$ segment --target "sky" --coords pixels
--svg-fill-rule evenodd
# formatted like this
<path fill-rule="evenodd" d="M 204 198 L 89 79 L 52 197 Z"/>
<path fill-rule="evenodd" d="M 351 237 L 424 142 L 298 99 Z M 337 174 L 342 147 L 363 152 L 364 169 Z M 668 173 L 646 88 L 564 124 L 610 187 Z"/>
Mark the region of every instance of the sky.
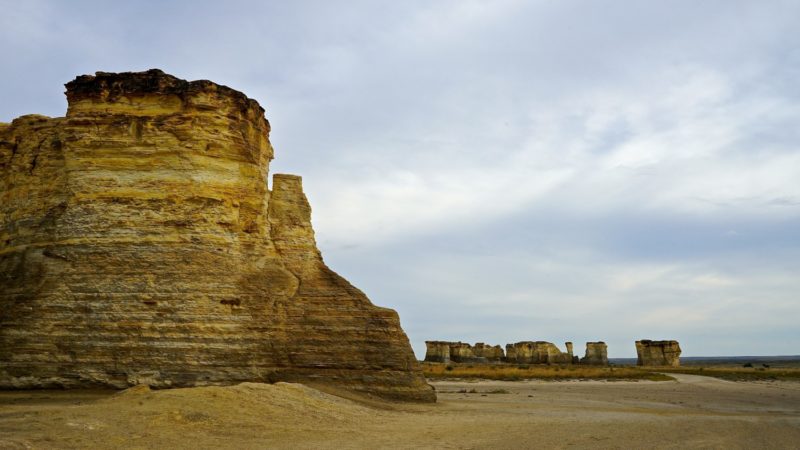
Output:
<path fill-rule="evenodd" d="M 396 309 L 418 358 L 424 358 L 425 340 L 455 340 L 501 344 L 526 340 L 572 341 L 581 355 L 586 341 L 605 340 L 611 357 L 633 357 L 636 339 L 679 339 L 685 356 L 800 355 L 800 30 L 800 1 L 469 1 L 139 1 L 135 2 L 0 0 L 0 50 L 0 123 L 30 112 L 62 117 L 66 110 L 63 84 L 82 74 L 160 69 L 186 80 L 208 79 L 246 93 L 265 108 L 276 153 L 271 172 L 300 174 L 312 206 L 317 240 L 327 264 L 365 292 L 375 304 Z"/>

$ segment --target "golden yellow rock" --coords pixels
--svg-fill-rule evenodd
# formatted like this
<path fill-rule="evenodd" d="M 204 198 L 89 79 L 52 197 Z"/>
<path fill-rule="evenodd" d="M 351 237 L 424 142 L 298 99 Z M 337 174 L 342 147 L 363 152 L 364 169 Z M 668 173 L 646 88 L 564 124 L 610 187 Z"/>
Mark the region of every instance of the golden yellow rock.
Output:
<path fill-rule="evenodd" d="M 436 395 L 425 382 L 395 311 L 373 306 L 364 294 L 324 265 L 310 224 L 310 210 L 299 176 L 274 175 L 272 192 L 266 187 L 273 151 L 268 137 L 270 128 L 258 103 L 235 90 L 206 81 L 186 82 L 154 69 L 146 72 L 81 76 L 67 84 L 67 117 L 24 116 L 0 127 L 0 387 L 9 388 L 153 385 L 159 387 L 234 383 L 242 381 L 293 381 L 336 385 L 392 398 L 433 401 Z"/>

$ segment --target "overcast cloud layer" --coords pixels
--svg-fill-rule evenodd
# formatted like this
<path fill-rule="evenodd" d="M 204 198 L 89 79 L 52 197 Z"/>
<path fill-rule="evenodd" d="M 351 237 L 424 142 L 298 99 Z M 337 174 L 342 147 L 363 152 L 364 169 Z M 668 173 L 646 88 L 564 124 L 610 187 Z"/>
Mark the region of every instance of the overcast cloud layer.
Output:
<path fill-rule="evenodd" d="M 800 2 L 783 1 L 491 1 L 210 2 L 196 1 L 118 2 L 1 0 L 0 35 L 4 62 L 0 77 L 0 122 L 31 112 L 61 117 L 66 109 L 62 85 L 79 74 L 159 68 L 185 79 L 209 79 L 242 91 L 266 107 L 276 153 L 272 171 L 301 174 L 312 205 L 317 238 L 328 265 L 368 293 L 374 303 L 396 309 L 420 359 L 427 339 L 478 341 L 499 344 L 523 340 L 574 341 L 580 353 L 586 340 L 606 340 L 611 357 L 634 357 L 634 339 L 679 339 L 686 355 L 800 354 L 800 271 Z"/>

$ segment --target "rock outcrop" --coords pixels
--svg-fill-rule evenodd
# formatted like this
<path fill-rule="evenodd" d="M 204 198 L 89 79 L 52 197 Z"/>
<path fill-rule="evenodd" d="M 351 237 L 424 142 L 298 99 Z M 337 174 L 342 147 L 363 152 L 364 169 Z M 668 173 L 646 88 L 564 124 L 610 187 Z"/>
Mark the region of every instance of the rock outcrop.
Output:
<path fill-rule="evenodd" d="M 637 366 L 671 366 L 676 367 L 680 366 L 680 358 L 681 350 L 678 341 L 671 340 L 654 341 L 650 340 L 635 341 L 637 356 Z"/>
<path fill-rule="evenodd" d="M 600 341 L 598 342 L 587 342 L 586 347 L 585 356 L 579 360 L 581 364 L 594 365 L 608 365 L 607 346 L 605 342 Z"/>
<path fill-rule="evenodd" d="M 451 362 L 464 363 L 479 363 L 500 362 L 504 357 L 503 350 L 499 345 L 493 346 L 482 343 L 476 343 L 474 347 L 467 343 L 459 342 L 437 341 L 426 341 L 426 352 L 425 361 L 430 362 L 447 363 Z"/>
<path fill-rule="evenodd" d="M 506 361 L 515 363 L 526 364 L 570 364 L 574 361 L 571 352 L 566 353 L 562 352 L 553 344 L 549 342 L 539 341 L 524 341 L 506 345 Z"/>
<path fill-rule="evenodd" d="M 155 70 L 144 72 L 81 76 L 66 85 L 69 106 L 65 117 L 24 116 L 0 127 L 0 388 L 68 387 L 149 385 L 157 387 L 227 384 L 245 381 L 289 381 L 335 385 L 391 398 L 432 401 L 436 396 L 423 377 L 395 311 L 374 306 L 364 294 L 327 267 L 317 249 L 300 177 L 275 174 L 271 192 L 266 183 L 273 150 L 269 140 L 270 127 L 259 104 L 238 91 L 207 81 L 187 82 Z"/>

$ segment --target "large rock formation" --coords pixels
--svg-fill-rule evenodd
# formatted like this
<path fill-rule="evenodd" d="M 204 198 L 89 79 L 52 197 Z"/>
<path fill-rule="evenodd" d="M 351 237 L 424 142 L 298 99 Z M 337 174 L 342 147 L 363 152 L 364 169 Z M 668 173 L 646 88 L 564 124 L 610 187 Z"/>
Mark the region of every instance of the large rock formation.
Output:
<path fill-rule="evenodd" d="M 587 342 L 586 345 L 585 356 L 579 360 L 581 364 L 596 365 L 608 365 L 607 348 L 607 343 L 600 341 L 598 342 Z"/>
<path fill-rule="evenodd" d="M 680 358 L 681 350 L 678 341 L 671 340 L 654 341 L 650 340 L 635 341 L 637 356 L 637 366 L 671 366 L 676 367 L 680 366 Z"/>
<path fill-rule="evenodd" d="M 506 360 L 510 362 L 524 364 L 571 364 L 573 361 L 573 356 L 571 352 L 562 352 L 553 344 L 549 342 L 539 341 L 523 341 L 512 344 L 506 344 Z M 566 346 L 571 349 L 571 345 Z"/>
<path fill-rule="evenodd" d="M 459 342 L 437 341 L 426 341 L 426 352 L 425 361 L 430 362 L 447 363 L 451 362 L 466 363 L 480 363 L 499 362 L 505 357 L 502 348 L 498 345 L 493 346 L 482 343 L 476 343 L 474 347 L 467 343 Z"/>
<path fill-rule="evenodd" d="M 327 267 L 315 245 L 308 204 L 299 177 L 275 174 L 271 192 L 266 183 L 273 150 L 268 137 L 270 128 L 258 103 L 237 91 L 206 81 L 187 82 L 155 70 L 145 72 L 81 76 L 67 84 L 67 117 L 24 116 L 0 127 L 0 388 L 112 386 L 122 388 L 141 383 L 162 387 L 278 380 L 333 384 L 390 398 L 434 401 L 435 393 L 425 382 L 395 311 L 372 305 L 365 295 Z"/>

